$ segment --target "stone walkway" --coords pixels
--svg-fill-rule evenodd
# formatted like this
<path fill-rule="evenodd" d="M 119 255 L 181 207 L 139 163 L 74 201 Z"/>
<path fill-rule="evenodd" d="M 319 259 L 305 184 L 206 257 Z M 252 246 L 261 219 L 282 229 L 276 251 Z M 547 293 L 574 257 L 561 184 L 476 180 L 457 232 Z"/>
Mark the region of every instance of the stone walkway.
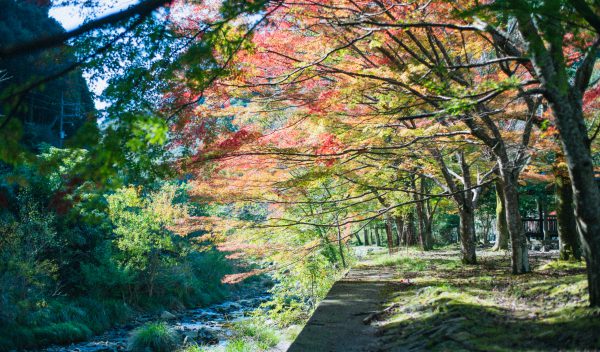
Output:
<path fill-rule="evenodd" d="M 288 350 L 288 352 L 361 352 L 378 350 L 376 334 L 376 328 L 362 322 L 372 313 L 381 310 L 384 297 L 385 289 L 393 278 L 393 272 L 384 268 L 352 268 L 344 278 L 335 283 L 325 299 L 321 302 L 304 328 Z"/>

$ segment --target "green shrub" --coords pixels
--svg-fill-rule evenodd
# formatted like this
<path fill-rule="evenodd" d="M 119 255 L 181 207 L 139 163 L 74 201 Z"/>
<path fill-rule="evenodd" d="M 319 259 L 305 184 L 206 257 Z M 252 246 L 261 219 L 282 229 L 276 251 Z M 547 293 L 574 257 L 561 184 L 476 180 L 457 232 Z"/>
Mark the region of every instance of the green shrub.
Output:
<path fill-rule="evenodd" d="M 100 333 L 111 327 L 118 322 L 124 322 L 130 317 L 132 312 L 130 308 L 121 301 L 115 300 L 109 300 L 85 298 L 81 298 L 74 302 L 87 312 L 85 322 L 88 327 L 95 333 Z"/>
<path fill-rule="evenodd" d="M 0 346 L 3 346 L 6 350 L 10 350 L 14 348 L 27 347 L 35 347 L 35 341 L 34 336 L 31 330 L 15 324 L 9 324 L 2 328 L 0 339 Z"/>
<path fill-rule="evenodd" d="M 12 339 L 10 339 L 7 337 L 0 336 L 0 345 L 3 350 L 12 350 L 16 348 L 16 347 Z"/>
<path fill-rule="evenodd" d="M 254 320 L 245 320 L 247 321 L 242 321 L 236 324 L 234 328 L 238 333 L 245 337 L 249 337 L 253 339 L 257 343 L 259 347 L 263 349 L 267 349 L 273 347 L 279 343 L 280 338 L 276 331 L 272 328 L 261 322 Z"/>
<path fill-rule="evenodd" d="M 170 352 L 175 350 L 178 344 L 178 335 L 163 322 L 159 322 L 157 323 L 149 323 L 135 330 L 132 335 L 130 341 L 130 350 L 133 352 L 145 352 L 149 351 L 156 352 Z"/>
<path fill-rule="evenodd" d="M 100 333 L 131 316 L 131 308 L 146 311 L 200 306 L 214 303 L 226 297 L 229 288 L 220 282 L 223 276 L 232 272 L 232 265 L 221 252 L 198 247 L 197 243 L 170 230 L 175 220 L 186 216 L 188 202 L 180 196 L 185 195 L 184 188 L 167 182 L 137 187 L 125 187 L 117 190 L 97 189 L 90 183 L 78 184 L 76 189 L 61 189 L 65 183 L 63 175 L 68 173 L 74 161 L 57 154 L 56 166 L 61 168 L 45 174 L 39 174 L 33 166 L 6 171 L 0 166 L 0 176 L 28 180 L 21 185 L 7 185 L 0 182 L 0 193 L 6 191 L 10 208 L 0 208 L 0 315 L 0 350 L 9 349 L 38 348 L 48 344 L 67 343 L 84 339 L 95 333 Z"/>

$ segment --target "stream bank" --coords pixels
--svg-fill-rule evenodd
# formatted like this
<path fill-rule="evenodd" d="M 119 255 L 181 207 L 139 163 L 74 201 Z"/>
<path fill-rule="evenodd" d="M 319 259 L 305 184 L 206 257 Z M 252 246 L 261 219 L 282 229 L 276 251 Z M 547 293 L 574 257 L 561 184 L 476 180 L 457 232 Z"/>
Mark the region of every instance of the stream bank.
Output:
<path fill-rule="evenodd" d="M 233 329 L 234 324 L 248 318 L 251 313 L 263 303 L 267 301 L 270 297 L 265 287 L 252 287 L 244 289 L 234 297 L 224 302 L 204 307 L 184 310 L 180 312 L 174 312 L 164 311 L 157 315 L 139 315 L 127 323 L 116 327 L 85 341 L 66 345 L 54 345 L 40 350 L 46 352 L 107 352 L 126 351 L 132 332 L 145 324 L 156 321 L 163 321 L 180 336 L 182 345 L 188 344 L 209 345 L 225 345 L 234 335 Z"/>

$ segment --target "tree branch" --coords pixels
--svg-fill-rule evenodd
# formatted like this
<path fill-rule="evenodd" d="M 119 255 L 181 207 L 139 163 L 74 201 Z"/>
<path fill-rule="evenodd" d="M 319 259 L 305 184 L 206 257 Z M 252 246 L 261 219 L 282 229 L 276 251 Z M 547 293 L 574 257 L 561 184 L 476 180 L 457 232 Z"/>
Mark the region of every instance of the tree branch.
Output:
<path fill-rule="evenodd" d="M 143 1 L 136 5 L 132 6 L 125 10 L 102 17 L 84 24 L 70 31 L 44 37 L 30 41 L 2 48 L 0 46 L 0 58 L 5 58 L 28 53 L 32 51 L 47 49 L 59 46 L 63 44 L 68 40 L 102 27 L 111 24 L 137 16 L 146 16 L 172 0 L 148 0 Z"/>

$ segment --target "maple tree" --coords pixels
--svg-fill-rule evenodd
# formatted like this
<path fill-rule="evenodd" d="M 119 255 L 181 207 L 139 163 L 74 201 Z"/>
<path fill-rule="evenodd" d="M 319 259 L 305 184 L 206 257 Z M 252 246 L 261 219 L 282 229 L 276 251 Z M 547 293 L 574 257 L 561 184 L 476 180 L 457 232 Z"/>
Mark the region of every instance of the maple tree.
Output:
<path fill-rule="evenodd" d="M 500 132 L 500 127 L 489 117 L 503 111 L 498 108 L 510 98 L 502 94 L 513 87 L 530 84 L 527 80 L 520 82 L 515 78 L 520 72 L 505 73 L 501 67 L 481 68 L 511 61 L 512 58 L 489 59 L 491 49 L 481 51 L 478 57 L 470 56 L 465 44 L 465 35 L 475 48 L 477 43 L 485 48 L 487 38 L 466 24 L 446 24 L 434 25 L 436 16 L 449 15 L 453 8 L 443 4 L 432 4 L 417 11 L 408 11 L 408 7 L 388 5 L 394 10 L 387 10 L 384 4 L 368 7 L 350 3 L 346 6 L 312 5 L 300 9 L 292 5 L 270 17 L 277 30 L 266 29 L 255 34 L 256 51 L 241 56 L 240 61 L 251 59 L 254 65 L 241 65 L 239 79 L 247 81 L 224 83 L 224 87 L 246 87 L 270 100 L 269 104 L 280 105 L 284 99 L 295 110 L 289 114 L 310 114 L 312 118 L 328 119 L 329 125 L 344 118 L 341 124 L 366 125 L 378 120 L 384 121 L 372 131 L 391 140 L 397 131 L 406 131 L 404 145 L 381 145 L 380 150 L 366 143 L 370 139 L 347 138 L 352 132 L 345 132 L 344 140 L 350 141 L 343 151 L 331 143 L 331 139 L 324 140 L 323 148 L 330 148 L 330 158 L 348 158 L 358 162 L 360 158 L 387 153 L 393 155 L 404 148 L 414 147 L 411 137 L 417 141 L 424 137 L 432 142 L 448 133 L 456 133 L 456 126 L 465 126 L 496 154 L 502 181 L 506 184 L 504 197 L 509 197 L 510 232 L 513 237 L 514 271 L 519 272 L 528 271 L 525 243 L 519 217 L 516 190 L 519 171 L 525 163 L 533 117 L 529 111 L 537 109 L 539 102 L 523 99 L 509 114 L 526 122 L 521 143 L 524 147 L 520 153 L 509 155 L 506 139 Z M 424 126 L 431 123 L 442 128 L 454 127 L 455 131 L 438 131 L 429 136 L 418 135 Z M 416 201 L 421 233 L 427 233 L 421 203 Z M 463 210 L 472 214 L 463 218 L 463 222 L 473 224 L 473 211 L 465 209 L 465 201 L 459 201 Z M 464 240 L 472 239 L 473 225 L 464 225 Z M 408 28 L 396 29 L 396 17 L 406 18 Z M 420 16 L 426 23 L 410 24 L 411 16 Z M 455 192 L 453 176 L 443 178 Z M 475 262 L 474 253 L 465 254 L 465 262 Z M 464 244 L 465 252 L 472 252 L 472 245 Z M 437 157 L 437 162 L 444 169 L 443 160 Z M 466 186 L 470 191 L 471 181 L 467 179 Z M 515 165 L 507 171 L 508 163 Z M 411 10 L 418 10 L 416 3 Z M 364 24 L 361 18 L 369 18 Z M 302 26 L 306 32 L 294 26 Z M 423 247 L 428 247 L 426 238 Z"/>
<path fill-rule="evenodd" d="M 516 37 L 508 37 L 505 29 L 509 24 L 498 24 L 492 19 L 482 27 L 492 34 L 496 44 L 506 52 L 518 56 L 526 56 L 530 58 L 529 72 L 538 82 L 540 86 L 534 89 L 547 101 L 556 124 L 568 168 L 573 190 L 577 226 L 587 263 L 590 303 L 594 306 L 600 305 L 600 261 L 599 257 L 600 241 L 600 215 L 597 210 L 600 205 L 600 194 L 595 178 L 591 146 L 597 134 L 593 128 L 589 132 L 584 111 L 583 100 L 589 89 L 600 42 L 600 15 L 591 8 L 588 2 L 580 0 L 539 2 L 518 0 L 519 1 L 495 1 L 490 3 L 487 9 L 493 14 L 500 13 L 510 16 L 514 19 L 512 23 L 520 35 Z"/>
<path fill-rule="evenodd" d="M 0 67 L 2 110 L 0 133 L 8 138 L 0 156 L 0 190 L 1 276 L 7 285 L 0 321 L 9 324 L 0 338 L 19 348 L 35 348 L 48 332 L 63 326 L 69 341 L 100 332 L 121 318 L 108 317 L 96 325 L 92 318 L 70 329 L 71 320 L 47 311 L 103 311 L 114 304 L 140 307 L 193 307 L 222 298 L 226 284 L 237 284 L 257 274 L 272 277 L 268 308 L 269 324 L 289 325 L 307 319 L 328 290 L 358 260 L 373 258 L 371 245 L 387 248 L 388 255 L 377 258 L 403 271 L 420 271 L 418 290 L 413 290 L 410 274 L 398 281 L 404 294 L 421 299 L 421 283 L 432 278 L 446 284 L 474 282 L 497 261 L 478 249 L 488 247 L 495 206 L 496 242 L 493 250 L 509 250 L 512 274 L 543 270 L 530 264 L 529 251 L 554 245 L 547 230 L 554 209 L 561 258 L 573 261 L 550 264 L 582 267 L 580 257 L 586 257 L 590 305 L 600 305 L 600 195 L 595 178 L 600 128 L 600 17 L 596 0 L 509 0 L 469 1 L 326 0 L 322 1 L 254 0 L 177 1 L 144 0 L 114 14 L 93 19 L 72 30 L 59 30 L 18 40 L 20 29 L 4 27 L 11 37 L 0 51 L 0 63 L 46 62 L 39 78 L 24 69 L 19 79 L 10 76 L 13 66 Z M 30 92 L 40 91 L 46 83 L 82 69 L 93 78 L 109 79 L 101 98 L 109 105 L 67 140 L 58 148 L 20 146 L 27 111 L 23 103 Z M 536 271 L 518 280 L 494 272 L 497 280 L 481 282 L 495 293 L 477 296 L 507 305 L 497 291 L 512 291 L 514 282 L 536 285 Z M 45 19 L 51 2 L 33 0 L 11 1 L 10 12 L 32 9 Z M 456 243 L 461 247 L 454 259 L 435 259 L 441 252 L 425 253 Z M 564 301 L 579 310 L 583 291 Z M 85 302 L 63 303 L 62 292 Z M 448 303 L 437 286 L 432 293 Z M 461 276 L 447 270 L 460 265 Z"/>
<path fill-rule="evenodd" d="M 457 4 L 434 2 L 407 4 L 393 1 L 373 2 L 336 1 L 301 4 L 282 2 L 272 7 L 268 22 L 258 28 L 252 39 L 253 47 L 238 54 L 231 77 L 217 83 L 212 93 L 218 102 L 234 96 L 247 102 L 221 114 L 236 115 L 236 123 L 249 127 L 256 132 L 250 140 L 247 132 L 232 135 L 230 142 L 237 150 L 228 157 L 262 160 L 263 172 L 271 165 L 284 163 L 286 168 L 304 168 L 317 166 L 318 171 L 354 184 L 362 197 L 375 196 L 386 224 L 391 224 L 394 211 L 404 205 L 401 194 L 410 195 L 417 213 L 422 247 L 428 248 L 428 222 L 432 219 L 425 214 L 423 206 L 429 198 L 453 197 L 462 213 L 463 259 L 474 263 L 475 258 L 470 239 L 474 238 L 473 211 L 478 195 L 487 179 L 494 177 L 499 197 L 499 209 L 506 221 L 506 229 L 511 239 L 513 273 L 529 272 L 527 248 L 519 212 L 518 182 L 521 173 L 532 157 L 531 149 L 542 130 L 553 130 L 552 109 L 545 112 L 546 98 L 540 88 L 534 64 L 523 51 L 517 51 L 507 38 L 526 39 L 519 28 L 509 23 L 503 27 L 495 27 L 472 14 L 460 16 L 477 7 L 475 3 Z M 431 146 L 440 146 L 445 155 L 450 155 L 454 136 L 457 140 L 465 129 L 464 142 L 476 146 L 475 154 L 495 163 L 475 180 L 470 176 L 457 174 Z M 401 179 L 414 176 L 428 178 L 441 188 L 438 194 L 418 192 L 415 186 L 407 193 Z M 371 219 L 364 211 L 362 218 L 352 213 L 346 222 L 350 224 Z M 215 115 L 208 106 L 197 109 L 198 114 Z M 570 43 L 568 48 L 576 58 L 579 43 Z M 469 163 L 463 162 L 460 171 L 468 173 Z M 414 148 L 434 153 L 415 155 Z M 316 134 L 315 125 L 327 132 Z M 592 94 L 587 94 L 589 101 L 596 101 Z M 274 141 L 273 135 L 286 138 Z M 456 181 L 461 182 L 463 189 L 456 187 Z M 458 160 L 466 158 L 458 152 Z"/>
<path fill-rule="evenodd" d="M 182 218 L 173 229 L 181 234 L 202 228 L 224 248 L 244 250 L 248 254 L 286 261 L 323 256 L 328 265 L 347 264 L 347 245 L 362 232 L 384 233 L 390 253 L 402 244 L 418 244 L 424 250 L 433 249 L 436 221 L 448 213 L 457 216 L 462 262 L 476 264 L 476 220 L 482 195 L 496 187 L 498 233 L 496 249 L 506 247 L 510 238 L 513 274 L 530 271 L 527 243 L 519 209 L 519 181 L 532 175 L 553 172 L 563 200 L 559 214 L 570 214 L 568 184 L 573 184 L 575 204 L 582 204 L 582 184 L 589 186 L 591 166 L 581 175 L 566 141 L 565 113 L 555 106 L 565 95 L 547 93 L 573 78 L 579 92 L 569 101 L 590 133 L 585 154 L 591 155 L 598 124 L 588 118 L 597 114 L 599 88 L 590 86 L 597 44 L 593 17 L 575 16 L 585 4 L 577 1 L 563 1 L 561 9 L 583 29 L 566 22 L 555 29 L 544 20 L 532 28 L 522 6 L 543 20 L 552 6 L 536 7 L 527 1 L 460 2 L 432 1 L 415 2 L 334 0 L 302 3 L 287 1 L 236 1 L 196 3 L 170 2 L 167 12 L 118 23 L 132 26 L 109 43 L 94 31 L 77 40 L 89 49 L 111 44 L 111 52 L 87 60 L 114 75 L 103 98 L 113 103 L 106 111 L 111 120 L 104 140 L 120 146 L 130 155 L 138 153 L 152 171 L 157 159 L 142 153 L 145 144 L 166 145 L 170 153 L 160 161 L 171 165 L 189 183 L 194 200 L 231 208 L 233 215 L 210 213 Z M 560 71 L 576 70 L 574 77 L 563 74 L 558 81 L 549 79 L 540 61 L 548 51 L 531 43 L 560 32 L 561 42 L 556 44 Z M 552 144 L 552 155 L 560 155 L 555 139 L 561 139 L 570 179 L 565 178 L 564 165 L 553 158 L 554 170 L 536 165 L 540 151 Z M 595 305 L 595 244 L 591 229 L 582 248 L 589 263 L 591 302 Z M 559 216 L 559 224 L 573 234 L 572 218 Z M 104 165 L 125 158 L 99 153 Z M 593 215 L 579 214 L 579 231 Z M 157 8 L 165 2 L 148 2 Z M 543 31 L 548 25 L 558 32 Z"/>

